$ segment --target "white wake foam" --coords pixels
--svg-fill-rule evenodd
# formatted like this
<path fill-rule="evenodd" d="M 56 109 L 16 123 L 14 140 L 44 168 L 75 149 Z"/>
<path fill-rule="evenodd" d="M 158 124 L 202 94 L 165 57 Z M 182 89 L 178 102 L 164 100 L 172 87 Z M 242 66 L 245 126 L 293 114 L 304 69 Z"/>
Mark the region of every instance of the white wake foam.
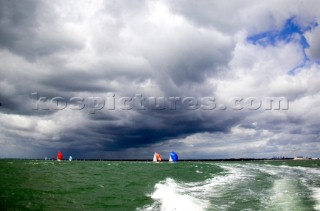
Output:
<path fill-rule="evenodd" d="M 301 184 L 307 188 L 307 190 L 311 191 L 311 195 L 316 204 L 315 203 L 314 209 L 320 211 L 320 187 L 314 187 L 314 181 L 320 181 L 320 169 L 316 168 L 305 167 L 295 166 L 289 166 L 283 165 L 279 166 L 269 165 L 268 164 L 263 166 L 249 165 L 248 168 L 255 169 L 259 169 L 259 171 L 263 172 L 276 177 L 274 183 L 272 190 L 270 192 L 270 198 L 264 203 L 268 204 L 270 209 L 290 210 L 294 210 L 298 209 L 303 206 L 302 200 L 299 196 L 299 194 L 303 194 L 303 191 L 298 189 L 298 184 L 300 180 Z"/>
<path fill-rule="evenodd" d="M 209 208 L 216 210 L 227 210 L 235 207 L 234 203 L 238 203 L 235 200 L 226 198 L 232 193 L 238 192 L 240 187 L 242 189 L 247 182 L 255 182 L 258 175 L 265 175 L 268 180 L 273 182 L 273 186 L 267 190 L 262 189 L 252 194 L 260 194 L 261 205 L 267 210 L 301 210 L 308 209 L 307 205 L 302 201 L 304 200 L 302 196 L 306 197 L 309 193 L 315 203 L 314 209 L 320 211 L 320 187 L 313 182 L 320 180 L 320 169 L 315 168 L 284 166 L 277 166 L 265 164 L 264 165 L 251 163 L 238 164 L 234 163 L 230 164 L 226 163 L 216 163 L 211 165 L 217 165 L 226 171 L 212 175 L 212 178 L 199 182 L 188 182 L 190 183 L 179 182 L 171 178 L 167 178 L 154 186 L 154 191 L 149 195 L 155 202 L 152 204 L 136 210 L 157 210 L 161 211 L 174 210 L 178 211 L 181 210 L 185 211 L 192 210 L 205 210 Z M 250 189 L 243 189 L 243 191 L 250 191 Z M 196 169 L 197 174 L 202 172 Z"/>
<path fill-rule="evenodd" d="M 166 210 L 185 211 L 190 210 L 195 211 L 199 211 L 206 210 L 210 205 L 210 197 L 216 196 L 223 193 L 227 190 L 227 186 L 231 187 L 233 186 L 228 184 L 234 184 L 237 182 L 241 182 L 242 179 L 247 177 L 241 169 L 237 167 L 225 166 L 220 166 L 227 171 L 222 174 L 218 175 L 214 175 L 214 177 L 201 182 L 180 183 L 171 178 L 167 178 L 167 179 L 156 184 L 154 192 L 150 196 L 155 202 L 151 205 L 140 208 L 136 210 L 155 210 L 168 211 Z"/>
<path fill-rule="evenodd" d="M 207 200 L 195 197 L 188 191 L 188 188 L 183 186 L 183 184 L 179 184 L 174 180 L 168 177 L 166 180 L 155 185 L 155 191 L 151 194 L 151 198 L 156 201 L 150 206 L 146 206 L 141 210 L 158 210 L 165 211 L 170 210 L 183 211 L 190 210 L 201 211 L 207 208 L 209 204 Z"/>
<path fill-rule="evenodd" d="M 302 202 L 300 198 L 297 194 L 297 192 L 295 184 L 291 180 L 285 179 L 280 179 L 276 180 L 271 191 L 271 195 L 269 203 L 269 208 L 274 208 L 271 210 L 295 210 L 300 209 L 303 203 Z"/>

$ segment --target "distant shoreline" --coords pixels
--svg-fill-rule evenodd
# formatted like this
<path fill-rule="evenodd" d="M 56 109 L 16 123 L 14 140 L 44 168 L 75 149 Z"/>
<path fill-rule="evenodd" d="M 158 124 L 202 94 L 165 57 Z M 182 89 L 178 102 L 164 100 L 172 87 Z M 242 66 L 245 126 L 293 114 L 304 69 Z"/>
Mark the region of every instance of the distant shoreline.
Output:
<path fill-rule="evenodd" d="M 206 162 L 225 161 L 301 161 L 303 160 L 294 160 L 294 158 L 273 159 L 267 158 L 256 158 L 258 159 L 252 158 L 229 158 L 225 159 L 180 159 L 179 162 Z M 152 159 L 75 159 L 71 161 L 117 161 L 146 162 L 152 162 Z M 15 158 L 0 158 L 0 162 L 2 160 L 28 160 L 47 161 L 56 161 L 56 159 L 50 159 L 46 160 L 42 159 L 35 159 Z M 309 161 L 307 160 L 313 161 L 316 159 L 304 159 L 303 161 Z M 168 160 L 163 160 L 163 162 L 168 162 Z M 70 161 L 66 159 L 62 161 Z"/>

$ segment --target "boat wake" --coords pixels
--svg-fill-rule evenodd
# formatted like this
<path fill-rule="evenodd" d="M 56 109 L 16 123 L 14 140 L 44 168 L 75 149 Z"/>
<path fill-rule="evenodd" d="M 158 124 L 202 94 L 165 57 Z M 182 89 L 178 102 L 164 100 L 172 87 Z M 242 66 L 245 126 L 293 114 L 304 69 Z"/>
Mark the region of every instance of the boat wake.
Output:
<path fill-rule="evenodd" d="M 224 164 L 214 164 L 224 169 L 224 171 L 214 175 L 210 178 L 200 182 L 182 182 L 168 177 L 164 180 L 157 183 L 154 187 L 154 191 L 148 195 L 154 201 L 151 205 L 147 205 L 136 210 L 159 210 L 163 211 L 170 210 L 182 211 L 191 210 L 235 210 L 233 209 L 247 210 L 320 210 L 320 169 L 303 167 L 277 166 L 266 164 L 240 164 L 234 163 Z"/>
<path fill-rule="evenodd" d="M 241 169 L 235 168 L 228 166 L 224 166 L 225 171 L 223 173 L 215 175 L 214 177 L 201 182 L 193 182 L 187 183 L 179 182 L 171 178 L 167 178 L 163 181 L 156 184 L 153 193 L 149 195 L 154 201 L 153 205 L 148 205 L 141 208 L 136 209 L 139 210 L 159 210 L 163 211 L 168 210 L 184 211 L 189 210 L 199 211 L 206 210 L 212 206 L 210 202 L 210 197 L 213 195 L 218 195 L 223 192 L 226 187 L 233 187 L 230 185 L 238 182 L 247 177 Z"/>

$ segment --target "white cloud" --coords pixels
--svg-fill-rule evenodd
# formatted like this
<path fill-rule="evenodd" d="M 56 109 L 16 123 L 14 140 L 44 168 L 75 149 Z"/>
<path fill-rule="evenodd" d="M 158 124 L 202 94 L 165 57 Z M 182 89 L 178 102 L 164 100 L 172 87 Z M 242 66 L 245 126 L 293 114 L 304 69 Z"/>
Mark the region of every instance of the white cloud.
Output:
<path fill-rule="evenodd" d="M 307 51 L 308 55 L 314 60 L 320 60 L 320 38 L 319 40 L 320 32 L 320 28 L 318 27 L 313 30 L 309 32 L 306 33 L 306 38 L 310 46 L 309 50 L 308 48 Z"/>

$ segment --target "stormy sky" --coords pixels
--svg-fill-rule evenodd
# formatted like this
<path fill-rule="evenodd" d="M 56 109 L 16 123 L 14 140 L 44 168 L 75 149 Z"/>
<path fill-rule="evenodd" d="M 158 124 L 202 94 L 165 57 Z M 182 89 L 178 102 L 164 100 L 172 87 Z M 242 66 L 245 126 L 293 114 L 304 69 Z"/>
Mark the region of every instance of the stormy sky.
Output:
<path fill-rule="evenodd" d="M 67 1 L 23 0 L 0 0 L 0 157 L 33 158 L 55 157 L 58 150 L 75 158 L 98 158 L 121 159 L 151 158 L 156 150 L 165 157 L 175 150 L 181 158 L 215 158 L 293 156 L 300 155 L 320 158 L 320 31 L 319 20 L 320 8 L 317 0 L 303 1 L 293 0 L 277 1 L 261 1 L 249 0 L 228 2 L 221 0 L 154 0 L 146 1 L 138 0 L 96 1 L 74 0 Z"/>

